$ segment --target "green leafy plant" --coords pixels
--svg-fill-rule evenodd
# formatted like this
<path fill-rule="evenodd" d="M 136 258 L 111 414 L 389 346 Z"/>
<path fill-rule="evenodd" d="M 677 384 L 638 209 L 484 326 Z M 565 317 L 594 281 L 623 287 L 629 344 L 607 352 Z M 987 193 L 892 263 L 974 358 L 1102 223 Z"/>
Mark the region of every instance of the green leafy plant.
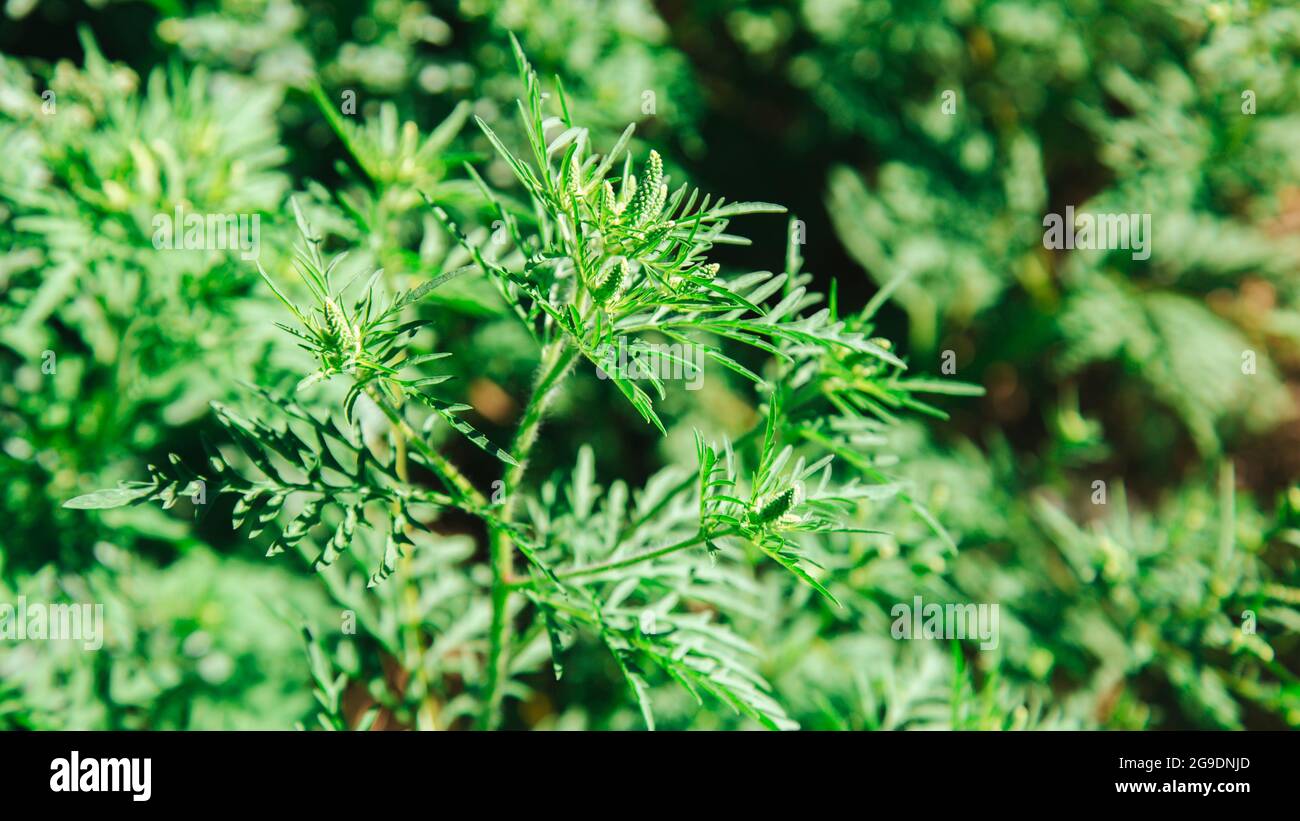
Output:
<path fill-rule="evenodd" d="M 814 728 L 818 729 L 1267 728 L 1299 727 L 1296 392 L 1296 10 L 1256 4 L 846 2 L 502 0 L 347 4 L 322 17 L 298 0 L 206 1 L 188 6 L 125 4 L 74 10 L 83 37 L 50 42 L 58 5 L 9 3 L 0 45 L 0 239 L 0 601 L 103 602 L 107 627 L 101 650 L 0 638 L 0 726 L 31 728 Z M 1044 248 L 1044 214 L 1077 210 L 1151 215 L 1150 254 Z M 153 220 L 180 210 L 261 218 L 258 265 L 227 249 L 160 251 Z M 924 602 L 998 607 L 997 640 L 899 638 L 895 607 Z"/>
<path fill-rule="evenodd" d="M 321 237 L 294 203 L 301 242 L 291 261 L 307 293 L 305 304 L 264 270 L 263 277 L 296 321 L 281 325 L 317 363 L 290 393 L 272 385 L 254 390 L 278 423 L 215 406 L 236 453 L 211 444 L 206 475 L 191 474 L 176 458 L 147 481 L 77 497 L 69 507 L 97 508 L 175 498 L 201 487 L 237 496 L 233 523 L 255 535 L 276 527 L 269 556 L 296 547 L 323 573 L 349 552 L 366 571 L 369 588 L 413 583 L 409 562 L 418 551 L 437 551 L 439 522 L 456 510 L 478 521 L 487 540 L 489 622 L 463 639 L 483 656 L 471 696 L 479 726 L 498 727 L 526 640 L 544 633 L 557 678 L 576 634 L 592 638 L 609 653 L 649 727 L 655 727 L 651 679 L 657 672 L 699 698 L 705 694 L 770 729 L 794 726 L 754 664 L 756 653 L 736 630 L 727 604 L 770 565 L 839 605 L 822 580 L 817 558 L 829 536 L 854 537 L 875 532 L 858 524 L 872 504 L 902 489 L 857 455 L 841 476 L 835 469 L 840 436 L 813 421 L 819 406 L 840 414 L 846 426 L 886 425 L 895 418 L 889 406 L 937 411 L 911 397 L 915 391 L 970 392 L 960 385 L 903 378 L 906 366 L 885 340 L 869 337 L 869 313 L 845 319 L 823 307 L 798 270 L 724 276 L 708 256 L 715 244 L 744 241 L 726 230 L 733 217 L 783 211 L 768 203 L 726 203 L 683 184 L 672 186 L 658 154 L 651 152 L 639 177 L 625 152 L 631 128 L 606 155 L 594 154 L 588 131 L 574 123 L 561 88 L 548 115 L 539 79 L 515 46 L 525 94 L 520 106 L 528 160 L 520 159 L 484 122 L 480 125 L 517 177 L 532 208 L 515 208 L 466 168 L 511 239 L 508 251 L 474 243 L 436 199 L 427 205 L 473 261 L 385 299 L 379 270 L 338 287 L 334 276 L 344 256 L 324 257 Z M 529 492 L 526 471 L 544 419 L 569 380 L 602 372 L 644 420 L 665 436 L 669 429 L 639 380 L 604 354 L 621 343 L 643 351 L 651 334 L 683 349 L 697 345 L 710 362 L 759 393 L 766 421 L 732 441 L 695 433 L 696 470 L 668 488 L 653 481 L 635 495 L 620 481 L 603 494 L 595 483 L 591 450 L 583 448 L 570 483 Z M 427 366 L 448 356 L 412 342 L 435 319 L 414 317 L 421 298 L 470 273 L 486 278 L 540 350 L 537 377 L 508 449 L 499 448 L 457 415 L 472 408 L 432 393 L 449 375 L 430 375 Z M 429 436 L 439 421 L 498 459 L 505 471 L 493 494 L 484 494 Z M 339 727 L 339 685 L 323 668 L 318 675 L 327 726 Z M 428 639 L 421 619 L 414 624 L 415 675 L 448 675 L 422 660 Z M 339 404 L 311 411 L 312 393 L 336 381 L 347 387 Z M 736 358 L 746 349 L 767 362 L 768 378 Z M 378 439 L 363 421 L 371 410 L 388 424 Z M 663 377 L 648 377 L 660 400 L 668 395 Z M 378 526 L 386 535 L 370 544 L 360 534 Z M 416 467 L 429 473 L 433 487 L 411 479 Z M 452 571 L 479 578 L 475 561 Z"/>

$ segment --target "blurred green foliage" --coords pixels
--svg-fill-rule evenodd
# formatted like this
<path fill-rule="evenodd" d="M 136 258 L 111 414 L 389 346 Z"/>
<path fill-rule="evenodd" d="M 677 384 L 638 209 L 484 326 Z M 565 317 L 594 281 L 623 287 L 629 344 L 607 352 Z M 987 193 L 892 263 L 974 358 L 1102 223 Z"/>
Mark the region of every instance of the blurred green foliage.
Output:
<path fill-rule="evenodd" d="M 316 4 L 235 0 L 189 4 L 8 4 L 0 71 L 0 271 L 0 599 L 103 601 L 110 614 L 105 650 L 0 641 L 0 727 L 468 727 L 479 713 L 492 613 L 475 529 L 453 518 L 411 550 L 395 584 L 362 585 L 386 560 L 383 532 L 358 527 L 347 561 L 311 576 L 333 527 L 304 534 L 296 555 L 260 558 L 270 540 L 229 531 L 230 500 L 85 512 L 62 507 L 79 493 L 146 476 L 172 452 L 196 465 L 219 430 L 209 400 L 255 415 L 268 410 L 240 381 L 288 390 L 316 365 L 272 324 L 288 316 L 237 252 L 154 250 L 152 217 L 175 209 L 261 215 L 264 268 L 284 272 L 296 233 L 286 200 L 291 190 L 331 251 L 349 249 L 340 280 L 379 268 L 390 292 L 411 288 L 473 260 L 423 203 L 426 194 L 451 211 L 472 246 L 491 248 L 513 213 L 526 230 L 542 220 L 472 116 L 480 117 L 512 150 L 527 144 L 514 109 L 521 92 L 506 34 L 514 32 L 544 78 L 560 77 L 574 116 L 602 149 L 635 121 L 634 155 L 657 146 L 674 181 L 684 170 L 711 193 L 795 204 L 807 241 L 790 247 L 770 216 L 752 248 L 722 252 L 724 272 L 778 269 L 837 295 L 839 314 L 869 320 L 918 374 L 938 375 L 945 360 L 987 396 L 944 398 L 951 421 L 918 421 L 912 409 L 887 402 L 851 432 L 830 430 L 838 409 L 793 420 L 782 436 L 905 491 L 858 504 L 862 526 L 887 533 L 800 536 L 836 606 L 783 571 L 757 562 L 665 564 L 662 601 L 611 588 L 600 593 L 631 620 L 590 632 L 537 628 L 521 636 L 505 686 L 506 726 L 633 728 L 643 725 L 633 689 L 653 705 L 658 727 L 757 726 L 658 677 L 622 669 L 610 632 L 635 641 L 638 609 L 726 627 L 785 721 L 812 728 L 1279 727 L 1300 726 L 1300 465 L 1295 415 L 1300 247 L 1300 10 L 1260 3 L 968 0 L 655 3 L 527 0 Z M 641 511 L 654 519 L 632 546 L 650 547 L 700 513 L 670 490 L 697 470 L 692 427 L 741 439 L 770 411 L 745 381 L 711 373 L 705 390 L 656 400 L 669 434 L 661 439 L 607 380 L 570 379 L 533 457 L 524 519 L 575 555 L 601 558 L 595 533 Z M 508 442 L 538 361 L 538 347 L 485 277 L 460 277 L 421 302 L 417 351 L 449 351 L 447 393 L 492 442 Z M 933 601 L 1000 603 L 999 648 L 891 639 L 891 607 L 919 595 Z M 1152 215 L 1151 259 L 1124 252 L 1044 249 L 1043 215 L 1066 209 Z M 468 441 L 439 429 L 440 445 L 486 490 L 502 468 Z M 740 365 L 823 388 L 836 364 L 819 359 L 792 373 L 734 351 Z M 461 166 L 468 160 L 501 195 L 495 205 Z M 565 669 L 558 685 L 549 670 L 555 640 Z M 344 392 L 325 385 L 319 407 L 338 405 Z M 886 285 L 891 304 L 861 306 Z"/>

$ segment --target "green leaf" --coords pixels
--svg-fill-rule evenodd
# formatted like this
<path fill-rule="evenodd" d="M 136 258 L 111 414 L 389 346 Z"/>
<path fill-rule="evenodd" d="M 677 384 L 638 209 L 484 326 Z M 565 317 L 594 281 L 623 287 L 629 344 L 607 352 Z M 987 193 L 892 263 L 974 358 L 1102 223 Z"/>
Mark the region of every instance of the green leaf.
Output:
<path fill-rule="evenodd" d="M 130 483 L 124 483 L 117 488 L 100 490 L 78 496 L 65 502 L 62 507 L 74 509 L 109 509 L 139 503 L 151 497 L 157 489 L 155 485 L 134 486 Z"/>

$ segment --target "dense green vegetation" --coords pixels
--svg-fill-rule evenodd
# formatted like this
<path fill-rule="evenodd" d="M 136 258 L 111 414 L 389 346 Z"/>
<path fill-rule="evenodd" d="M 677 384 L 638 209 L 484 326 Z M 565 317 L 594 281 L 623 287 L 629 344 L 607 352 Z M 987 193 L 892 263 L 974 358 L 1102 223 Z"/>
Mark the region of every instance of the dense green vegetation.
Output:
<path fill-rule="evenodd" d="M 144 728 L 1285 728 L 1300 725 L 1300 429 L 1293 392 L 1300 365 L 1300 9 L 1268 3 L 964 0 L 651 3 L 646 0 L 463 0 L 447 3 L 235 1 L 186 4 L 8 3 L 0 48 L 0 601 L 103 603 L 103 646 L 7 638 L 0 608 L 0 728 Z M 903 640 L 897 613 L 917 601 L 997 609 L 993 635 Z M 1044 217 L 1078 213 L 1136 215 L 1123 245 L 1048 248 Z M 235 217 L 238 243 L 217 243 L 220 214 Z"/>

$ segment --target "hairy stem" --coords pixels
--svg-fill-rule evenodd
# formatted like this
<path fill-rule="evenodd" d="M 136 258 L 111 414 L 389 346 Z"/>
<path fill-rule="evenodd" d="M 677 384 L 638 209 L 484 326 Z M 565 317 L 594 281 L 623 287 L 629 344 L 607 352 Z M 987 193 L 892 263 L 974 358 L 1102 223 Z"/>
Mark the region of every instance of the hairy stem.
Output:
<path fill-rule="evenodd" d="M 529 456 L 538 436 L 543 418 L 575 358 L 574 352 L 567 344 L 565 338 L 557 338 L 546 346 L 543 350 L 539 375 L 529 402 L 523 413 L 512 444 L 511 455 L 517 463 L 507 470 L 502 487 L 502 517 L 506 522 L 510 520 L 517 506 L 518 498 L 514 491 L 522 481 L 527 469 Z"/>
<path fill-rule="evenodd" d="M 537 380 L 516 432 L 511 450 L 515 464 L 507 469 L 501 488 L 501 520 L 509 523 L 517 506 L 516 489 L 522 481 L 545 414 L 574 360 L 574 354 L 563 337 L 558 337 L 543 348 Z M 493 576 L 492 593 L 492 621 L 490 630 L 486 693 L 482 705 L 482 725 L 489 729 L 499 726 L 504 684 L 508 674 L 511 634 L 509 614 L 510 596 L 514 582 L 513 543 L 504 532 L 493 529 L 489 535 L 490 557 Z"/>

